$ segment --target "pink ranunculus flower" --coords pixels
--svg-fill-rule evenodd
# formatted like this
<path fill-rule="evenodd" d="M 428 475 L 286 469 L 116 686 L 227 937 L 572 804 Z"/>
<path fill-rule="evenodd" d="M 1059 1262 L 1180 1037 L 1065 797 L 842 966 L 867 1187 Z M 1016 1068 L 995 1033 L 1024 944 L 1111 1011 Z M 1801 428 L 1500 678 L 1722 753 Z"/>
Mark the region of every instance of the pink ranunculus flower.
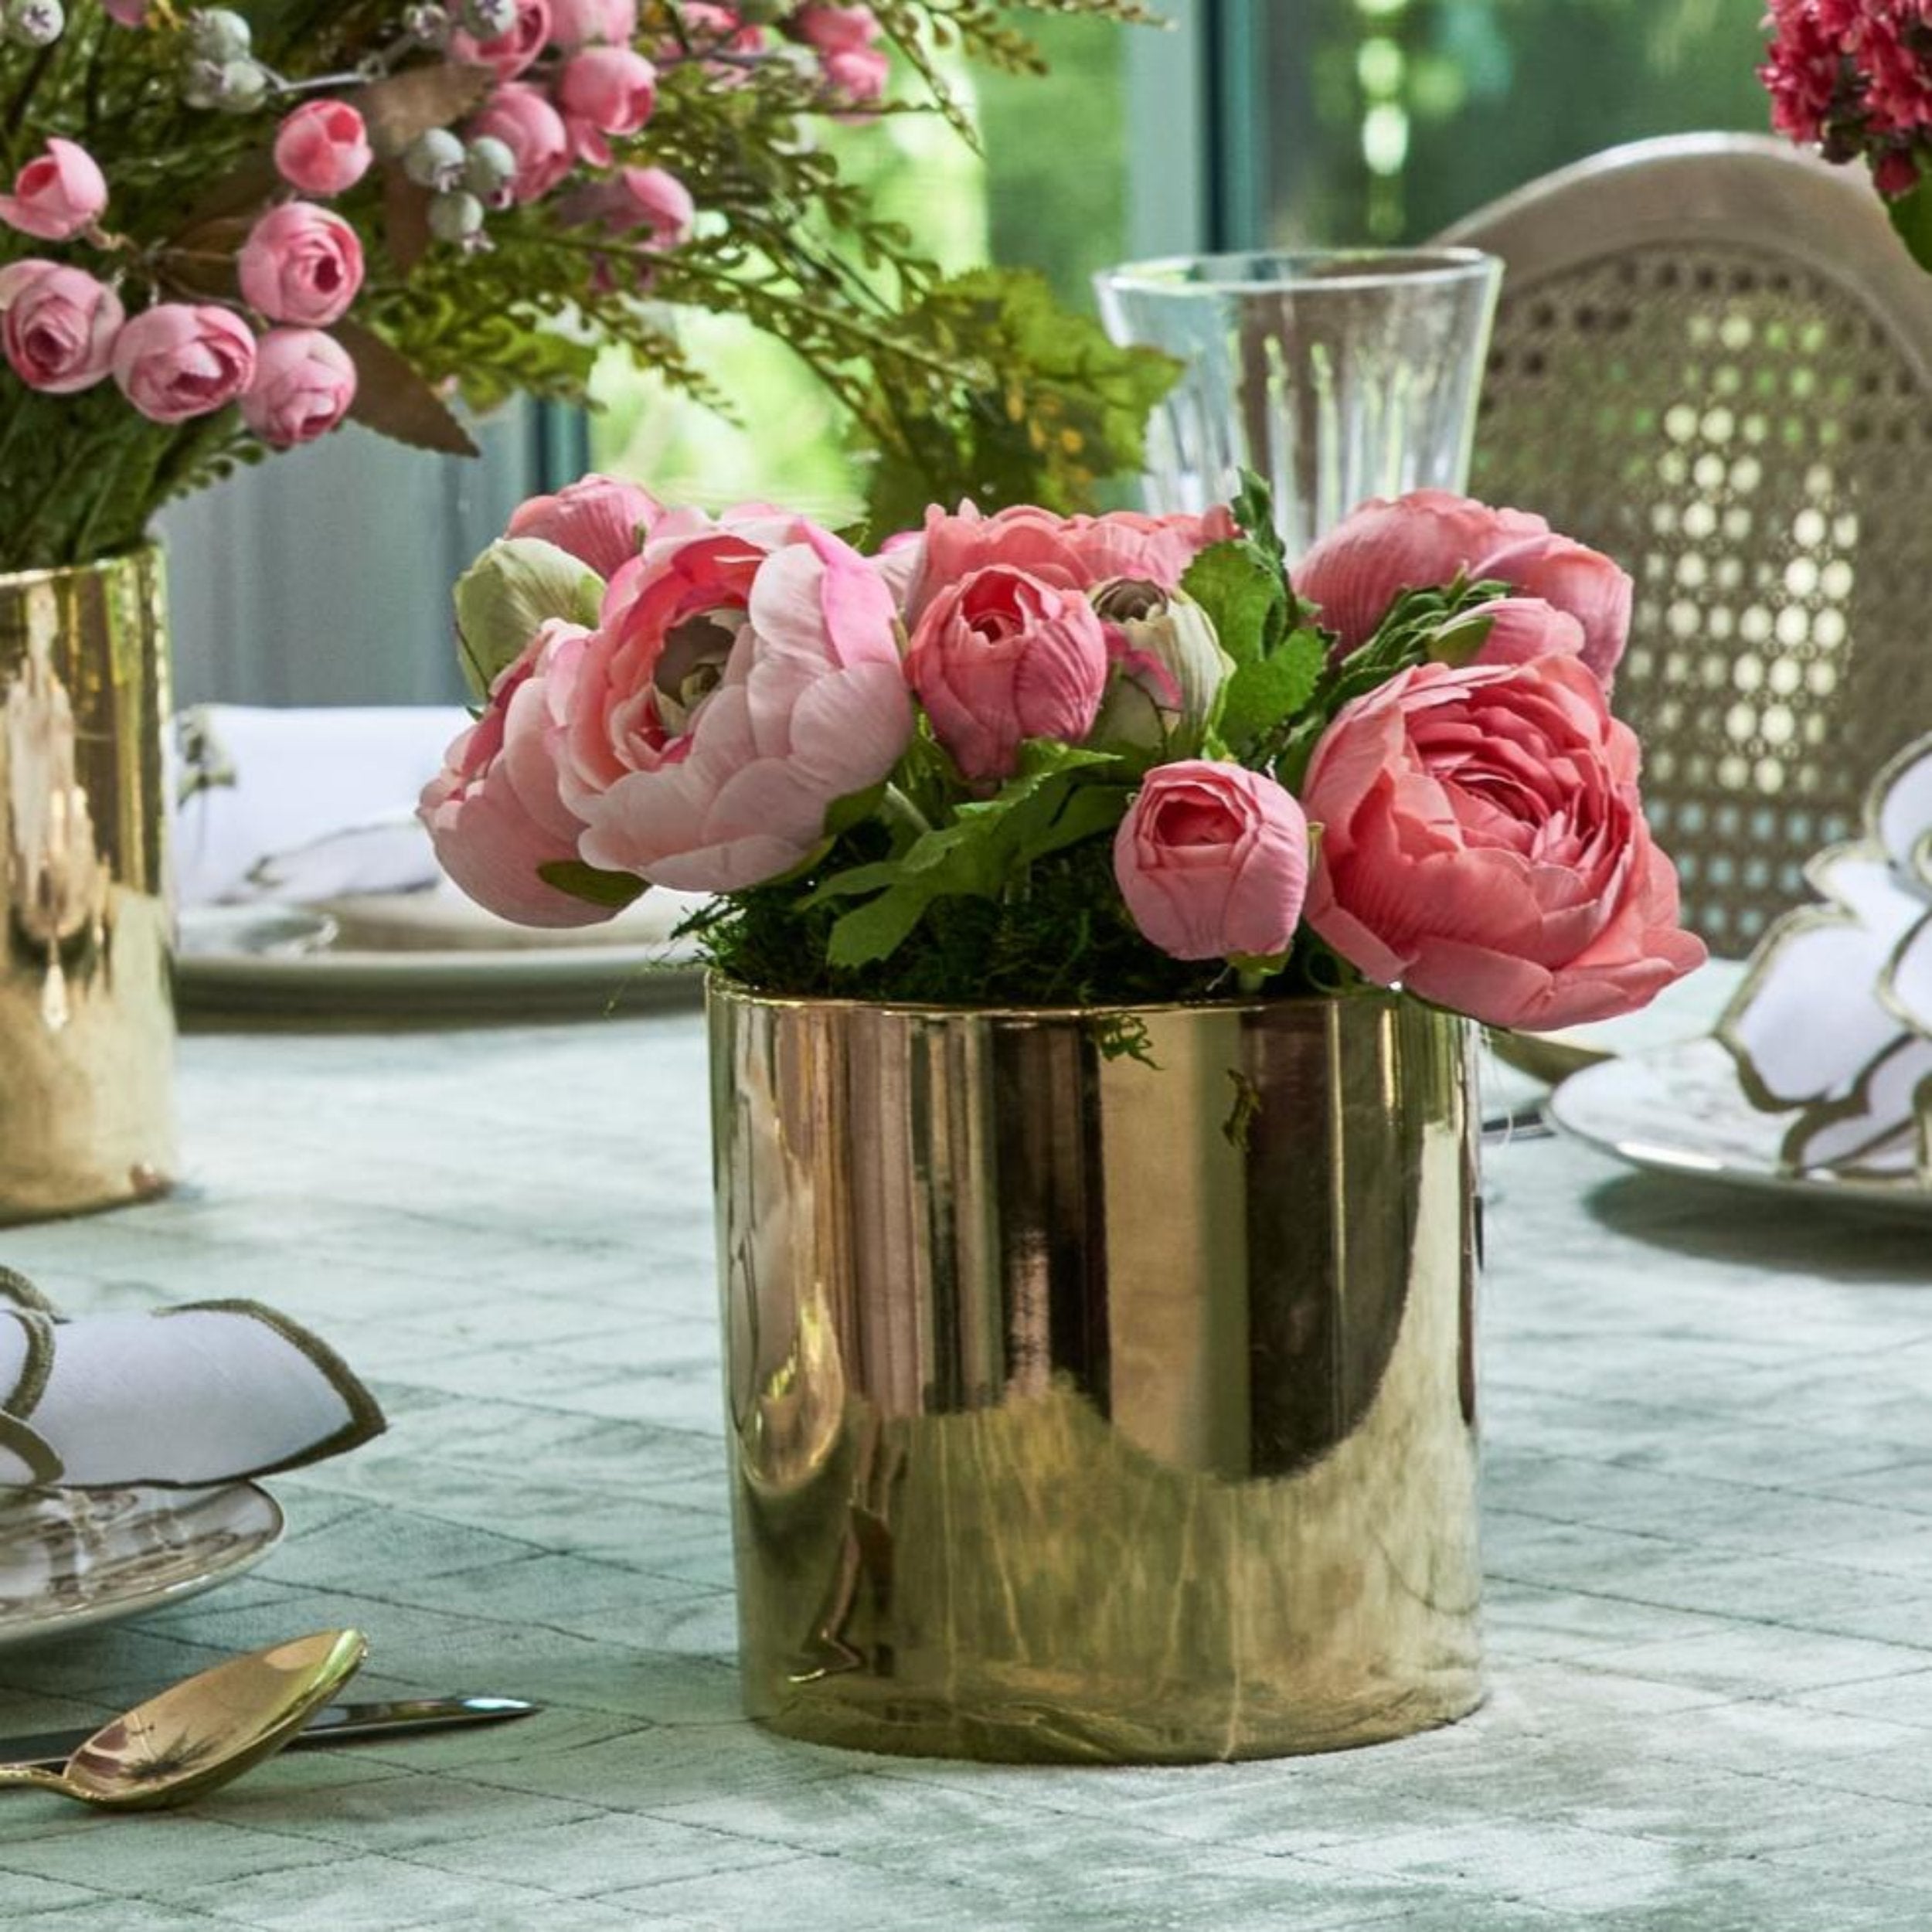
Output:
<path fill-rule="evenodd" d="M 1423 489 L 1393 500 L 1372 499 L 1359 506 L 1316 544 L 1290 573 L 1298 595 L 1319 607 L 1320 621 L 1349 651 L 1368 641 L 1402 591 L 1447 585 L 1457 576 L 1500 580 L 1522 596 L 1542 599 L 1573 616 L 1584 629 L 1583 662 L 1602 679 L 1609 680 L 1628 641 L 1631 603 L 1631 580 L 1611 559 L 1552 530 L 1543 518 L 1528 512 L 1495 509 L 1443 491 Z"/>
<path fill-rule="evenodd" d="M 890 59 L 883 49 L 873 48 L 834 50 L 822 56 L 821 66 L 828 87 L 845 99 L 864 106 L 876 103 L 884 96 L 890 75 Z"/>
<path fill-rule="evenodd" d="M 471 898 L 493 912 L 526 925 L 553 927 L 583 926 L 609 920 L 614 909 L 590 903 L 547 883 L 538 874 L 540 866 L 576 860 L 582 825 L 560 797 L 556 754 L 563 735 L 564 710 L 590 634 L 580 628 L 556 620 L 544 625 L 521 656 L 495 679 L 484 716 L 451 744 L 443 771 L 424 788 L 418 809 L 444 869 Z"/>
<path fill-rule="evenodd" d="M 974 570 L 995 565 L 1019 570 L 1046 582 L 1084 590 L 1117 577 L 1145 580 L 1171 593 L 1201 549 L 1240 534 L 1230 513 L 1223 506 L 1200 515 L 1150 515 L 1124 511 L 1098 516 L 1063 516 L 1032 506 L 1014 506 L 988 516 L 969 502 L 954 513 L 929 509 L 923 537 L 923 554 L 906 611 L 910 622 L 941 590 Z"/>
<path fill-rule="evenodd" d="M 557 100 L 577 154 L 599 166 L 609 165 L 614 156 L 608 137 L 634 135 L 648 121 L 655 104 L 656 70 L 649 61 L 628 48 L 597 46 L 573 55 L 564 66 L 558 84 Z"/>
<path fill-rule="evenodd" d="M 278 327 L 268 332 L 258 343 L 256 376 L 240 400 L 243 420 L 257 436 L 274 447 L 286 448 L 313 441 L 336 428 L 348 413 L 356 394 L 358 374 L 352 358 L 332 337 L 315 329 Z"/>
<path fill-rule="evenodd" d="M 875 13 L 869 5 L 832 4 L 831 0 L 811 0 L 792 17 L 788 29 L 808 45 L 824 53 L 852 52 L 873 46 L 881 37 L 882 29 Z"/>
<path fill-rule="evenodd" d="M 1136 927 L 1155 947 L 1181 960 L 1276 958 L 1287 952 L 1300 920 L 1310 870 L 1308 829 L 1302 808 L 1272 777 L 1230 764 L 1195 759 L 1158 767 L 1150 771 L 1116 835 L 1113 855 L 1116 878 Z"/>
<path fill-rule="evenodd" d="M 927 606 L 912 636 L 905 669 L 939 739 L 968 781 L 1003 780 L 1017 769 L 1020 746 L 1028 738 L 1053 738 L 1077 743 L 1091 730 L 1105 689 L 1110 662 L 1105 628 L 1083 593 L 1004 564 L 976 570 L 942 589 Z"/>
<path fill-rule="evenodd" d="M 43 393 L 67 395 L 90 388 L 107 376 L 114 342 L 124 320 L 122 303 L 112 290 L 80 269 L 32 258 L 0 270 L 0 338 L 9 365 L 26 384 Z"/>
<path fill-rule="evenodd" d="M 1496 1026 L 1545 1030 L 1634 1012 L 1705 958 L 1702 943 L 1679 928 L 1677 879 L 1668 860 L 1653 844 L 1640 808 L 1635 736 L 1610 715 L 1599 680 L 1580 658 L 1556 653 L 1512 665 L 1413 667 L 1343 708 L 1318 744 L 1301 793 L 1308 818 L 1321 828 L 1307 917 L 1325 941 L 1366 976 Z"/>
<path fill-rule="evenodd" d="M 257 365 L 257 341 L 246 323 L 230 311 L 215 305 L 168 303 L 152 307 L 126 323 L 115 338 L 111 366 L 115 382 L 139 412 L 156 423 L 175 423 L 213 413 L 241 396 L 253 379 Z"/>
<path fill-rule="evenodd" d="M 637 34 L 638 22 L 637 0 L 550 0 L 552 41 L 568 53 L 590 45 L 629 46 Z"/>
<path fill-rule="evenodd" d="M 535 88 L 519 82 L 498 87 L 468 127 L 468 138 L 492 137 L 503 142 L 513 156 L 515 169 L 511 185 L 512 198 L 519 204 L 542 199 L 570 172 L 574 155 L 564 121 L 548 99 Z"/>
<path fill-rule="evenodd" d="M 361 241 L 352 226 L 332 212 L 299 200 L 273 207 L 255 223 L 238 254 L 236 267 L 241 292 L 249 304 L 272 321 L 319 328 L 337 321 L 347 311 L 362 285 L 364 261 Z"/>
<path fill-rule="evenodd" d="M 637 559 L 614 579 L 573 696 L 562 796 L 587 824 L 579 848 L 587 862 L 678 889 L 738 890 L 793 871 L 822 845 L 828 808 L 884 780 L 905 750 L 913 729 L 889 594 L 864 559 L 832 535 L 784 512 L 751 505 L 714 519 L 692 510 L 668 512 Z"/>
<path fill-rule="evenodd" d="M 325 198 L 335 196 L 355 185 L 372 164 L 373 155 L 363 117 L 354 107 L 342 100 L 316 99 L 296 107 L 281 123 L 274 142 L 274 162 L 282 179 L 301 193 Z"/>
<path fill-rule="evenodd" d="M 45 152 L 29 161 L 17 172 L 12 195 L 0 195 L 0 221 L 19 232 L 45 240 L 70 240 L 90 227 L 105 209 L 108 198 L 107 184 L 100 167 L 84 148 L 69 140 L 54 136 L 47 141 Z"/>
<path fill-rule="evenodd" d="M 657 253 L 675 249 L 689 238 L 696 214 L 693 199 L 685 185 L 663 168 L 628 166 L 619 169 L 609 178 L 573 192 L 559 204 L 559 217 L 569 225 L 600 225 L 614 234 L 629 234 L 642 229 L 648 233 L 642 246 Z"/>
<path fill-rule="evenodd" d="M 457 60 L 470 65 L 489 66 L 501 82 L 512 81 L 535 63 L 554 34 L 552 9 L 548 0 L 519 0 L 516 20 L 508 32 L 483 42 L 461 29 L 451 37 L 451 53 Z"/>
<path fill-rule="evenodd" d="M 553 544 L 579 560 L 607 580 L 639 555 L 645 536 L 665 510 L 651 494 L 634 483 L 594 474 L 555 493 L 527 499 L 511 516 L 505 533 L 508 537 L 539 539 Z"/>

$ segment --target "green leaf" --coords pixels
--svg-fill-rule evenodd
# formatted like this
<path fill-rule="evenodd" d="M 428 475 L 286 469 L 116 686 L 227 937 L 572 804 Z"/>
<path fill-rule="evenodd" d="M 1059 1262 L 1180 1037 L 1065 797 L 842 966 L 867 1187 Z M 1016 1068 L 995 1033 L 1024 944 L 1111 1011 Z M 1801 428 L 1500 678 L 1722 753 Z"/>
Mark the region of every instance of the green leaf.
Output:
<path fill-rule="evenodd" d="M 849 969 L 866 965 L 889 957 L 914 929 L 930 903 L 930 896 L 907 886 L 886 893 L 843 916 L 832 927 L 828 942 L 827 957 L 832 965 Z"/>
<path fill-rule="evenodd" d="M 1209 546 L 1198 554 L 1182 578 L 1180 588 L 1205 609 L 1223 649 L 1239 667 L 1267 656 L 1287 631 L 1287 600 L 1279 571 L 1252 546 L 1241 540 Z"/>
<path fill-rule="evenodd" d="M 1932 270 L 1932 181 L 1921 179 L 1918 185 L 1903 195 L 1886 199 L 1886 213 L 1895 230 L 1920 268 Z"/>
<path fill-rule="evenodd" d="M 1239 757 L 1293 719 L 1313 698 L 1325 667 L 1325 651 L 1320 638 L 1312 631 L 1294 631 L 1274 655 L 1240 666 L 1224 689 L 1218 728 L 1223 740 Z"/>
<path fill-rule="evenodd" d="M 1233 515 L 1250 541 L 1281 575 L 1286 573 L 1287 558 L 1274 519 L 1271 490 L 1257 473 L 1244 468 L 1240 474 L 1240 488 L 1230 505 Z"/>
<path fill-rule="evenodd" d="M 631 874 L 607 871 L 575 859 L 546 862 L 537 867 L 537 876 L 557 889 L 592 905 L 620 911 L 632 903 L 647 889 L 648 883 Z"/>

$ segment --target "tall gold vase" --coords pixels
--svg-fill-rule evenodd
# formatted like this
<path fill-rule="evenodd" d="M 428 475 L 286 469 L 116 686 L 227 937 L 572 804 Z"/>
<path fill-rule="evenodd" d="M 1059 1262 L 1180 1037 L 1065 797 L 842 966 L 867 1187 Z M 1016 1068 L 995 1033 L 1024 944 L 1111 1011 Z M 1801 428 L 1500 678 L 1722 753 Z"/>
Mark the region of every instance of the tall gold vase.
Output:
<path fill-rule="evenodd" d="M 1392 1737 L 1459 1717 L 1480 1701 L 1473 1323 L 1476 1137 L 1464 1023 L 1393 997 L 1155 1009 L 1131 1013 L 925 1009 L 761 998 L 715 980 L 710 992 L 713 1117 L 743 1676 L 749 1711 L 785 1734 L 880 1750 L 1004 1759 L 1177 1762 L 1313 1752 Z"/>
<path fill-rule="evenodd" d="M 175 1034 L 170 978 L 172 930 L 165 862 L 162 728 L 167 703 L 164 582 L 159 553 L 151 549 L 72 569 L 0 576 L 0 1222 L 77 1212 L 150 1196 L 165 1188 L 176 1158 L 172 1092 Z"/>

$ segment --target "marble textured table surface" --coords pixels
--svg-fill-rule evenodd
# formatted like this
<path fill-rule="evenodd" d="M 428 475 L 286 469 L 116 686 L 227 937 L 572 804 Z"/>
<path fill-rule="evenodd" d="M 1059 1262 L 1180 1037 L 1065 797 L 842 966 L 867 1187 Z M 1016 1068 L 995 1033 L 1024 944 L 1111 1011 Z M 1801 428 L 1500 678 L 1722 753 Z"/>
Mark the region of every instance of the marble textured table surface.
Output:
<path fill-rule="evenodd" d="M 0 1925 L 46 1932 L 671 1928 L 1288 1927 L 1294 1930 L 1920 1932 L 1932 1922 L 1932 1223 L 1867 1219 L 1630 1175 L 1567 1143 L 1526 1141 L 1494 1154 L 1484 1351 L 1491 1701 L 1463 1725 L 1397 1744 L 1319 1759 L 1189 1770 L 1042 1770 L 850 1757 L 771 1739 L 738 1716 L 717 1380 L 701 1026 L 689 1013 L 568 1026 L 400 1035 L 199 1035 L 183 1043 L 187 1189 L 142 1210 L 0 1234 L 0 1253 L 76 1311 L 241 1293 L 275 1300 L 338 1343 L 386 1402 L 392 1433 L 357 1454 L 277 1481 L 292 1534 L 251 1578 L 131 1626 L 0 1654 L 0 1733 L 90 1719 L 227 1651 L 338 1622 L 369 1630 L 371 1691 L 467 1688 L 539 1698 L 547 1713 L 513 1727 L 291 1756 L 185 1815 L 107 1819 L 28 1793 L 0 1798 Z"/>

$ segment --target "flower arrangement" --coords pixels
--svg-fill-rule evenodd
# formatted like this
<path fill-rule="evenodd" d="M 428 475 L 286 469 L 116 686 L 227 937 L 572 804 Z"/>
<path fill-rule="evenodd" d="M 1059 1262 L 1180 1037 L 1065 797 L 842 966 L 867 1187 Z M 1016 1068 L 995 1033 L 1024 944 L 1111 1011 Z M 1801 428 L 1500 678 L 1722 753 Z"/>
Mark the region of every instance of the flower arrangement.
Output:
<path fill-rule="evenodd" d="M 1099 476 L 1136 462 L 1140 422 L 1168 379 L 1164 359 L 1113 348 L 1095 325 L 1060 313 L 1038 279 L 982 271 L 948 283 L 840 172 L 815 128 L 924 105 L 957 114 L 933 62 L 940 44 L 1019 68 L 1036 58 L 1005 15 L 1025 6 L 1143 19 L 1134 0 L 450 0 L 450 5 L 275 0 L 190 11 L 166 0 L 5 0 L 1 15 L 0 336 L 0 451 L 16 511 L 0 525 L 0 570 L 88 561 L 137 543 L 161 502 L 268 452 L 315 440 L 350 417 L 407 443 L 473 454 L 453 400 L 485 409 L 516 392 L 580 400 L 600 345 L 611 341 L 709 402 L 727 400 L 680 352 L 672 320 L 680 306 L 739 313 L 787 341 L 831 388 L 877 457 L 874 495 L 885 505 L 934 487 L 1078 502 Z M 927 90 L 923 103 L 889 97 L 893 53 Z"/>
<path fill-rule="evenodd" d="M 1770 0 L 1767 24 L 1773 37 L 1759 76 L 1771 97 L 1773 123 L 1777 131 L 1799 145 L 1818 148 L 1833 162 L 1866 162 L 1895 226 L 1920 265 L 1932 268 L 1932 193 L 1923 185 L 1932 158 L 1932 20 L 1918 0 Z"/>
<path fill-rule="evenodd" d="M 709 515 L 597 477 L 526 506 L 457 587 L 459 634 L 485 706 L 424 793 L 421 811 L 446 870 L 476 900 L 518 921 L 561 927 L 607 919 L 651 883 L 719 895 L 692 922 L 714 965 L 761 992 L 942 1004 L 1111 1005 L 1392 987 L 1498 1026 L 1550 1029 L 1634 1010 L 1704 958 L 1703 946 L 1679 927 L 1676 877 L 1641 815 L 1636 741 L 1607 703 L 1630 621 L 1631 583 L 1615 564 L 1528 515 L 1431 491 L 1364 505 L 1291 568 L 1253 481 L 1233 506 L 1189 517 L 936 510 L 867 556 L 808 520 L 763 504 Z"/>

